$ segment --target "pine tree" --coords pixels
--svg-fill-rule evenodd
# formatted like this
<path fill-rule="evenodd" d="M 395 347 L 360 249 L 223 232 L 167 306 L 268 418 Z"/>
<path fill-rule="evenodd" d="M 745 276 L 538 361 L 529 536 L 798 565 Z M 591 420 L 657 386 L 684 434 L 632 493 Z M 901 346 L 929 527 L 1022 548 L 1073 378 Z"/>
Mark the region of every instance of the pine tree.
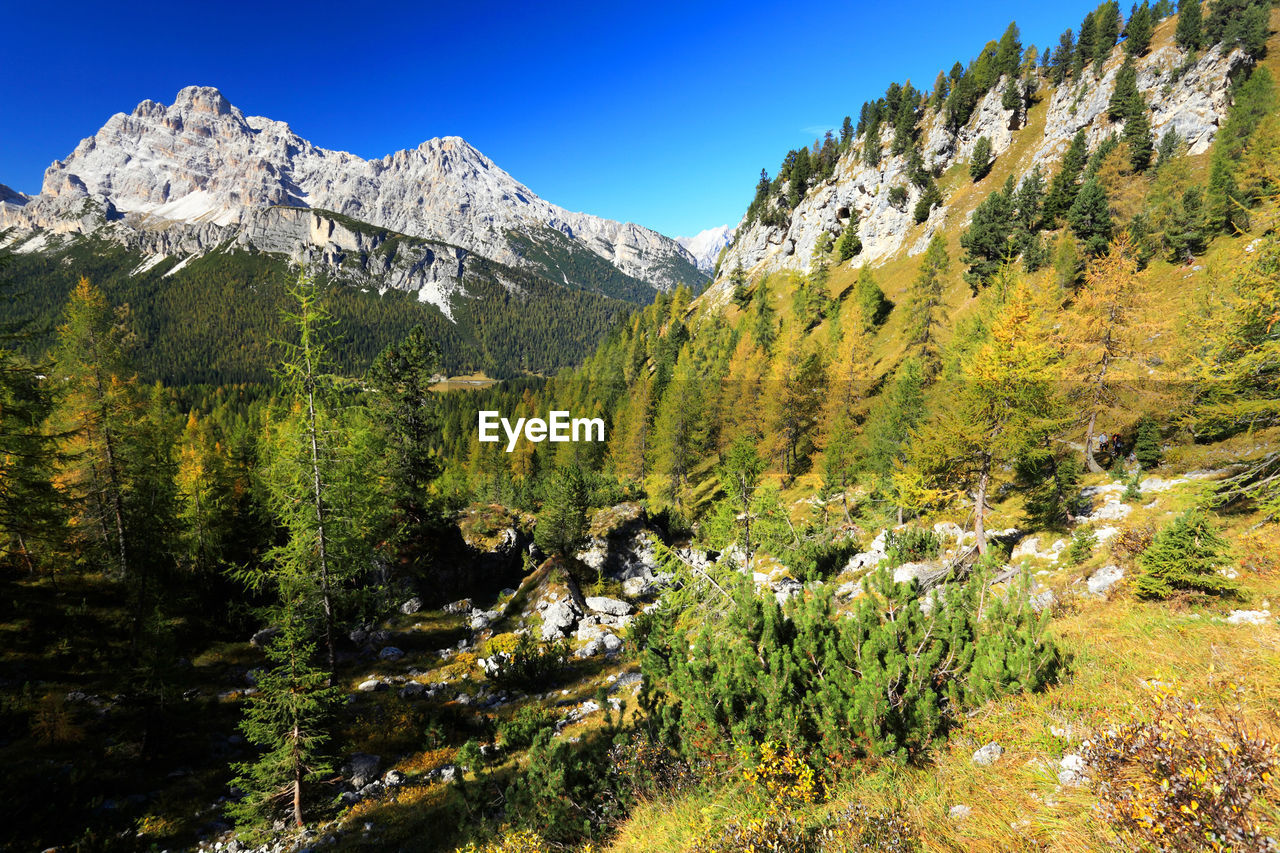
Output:
<path fill-rule="evenodd" d="M 588 502 L 589 498 L 585 477 L 580 466 L 575 463 L 558 467 L 552 472 L 546 497 L 535 527 L 535 541 L 544 552 L 565 557 L 571 557 L 586 534 Z"/>
<path fill-rule="evenodd" d="M 707 401 L 703 393 L 704 377 L 686 348 L 678 361 L 671 381 L 663 391 L 655 418 L 651 448 L 651 468 L 655 487 L 652 491 L 666 505 L 683 514 L 690 513 L 694 484 L 694 469 L 705 453 L 708 437 Z"/>
<path fill-rule="evenodd" d="M 289 801 L 295 826 L 304 827 L 304 787 L 325 779 L 332 771 L 330 723 L 343 693 L 339 687 L 326 686 L 327 673 L 312 664 L 316 646 L 309 639 L 308 625 L 297 615 L 303 606 L 297 578 L 282 574 L 278 580 L 282 599 L 280 633 L 265 650 L 272 666 L 258 676 L 257 692 L 249 697 L 240 727 L 249 741 L 265 751 L 256 761 L 235 764 L 235 783 L 246 795 L 227 809 L 240 826 L 250 828 L 270 820 L 281 800 Z"/>
<path fill-rule="evenodd" d="M 1030 449 L 1042 446 L 1047 436 L 1056 429 L 1060 411 L 1050 372 L 1056 356 L 1050 342 L 1048 317 L 1025 281 L 1015 280 L 1004 303 L 996 309 L 988 339 L 973 351 L 962 366 L 964 377 L 949 406 L 922 432 L 921 441 L 911 449 L 915 459 L 942 484 L 961 484 L 973 489 L 976 542 L 980 553 L 986 554 L 985 518 L 995 472 L 1025 456 Z"/>
<path fill-rule="evenodd" d="M 1095 58 L 1095 54 L 1105 56 L 1104 52 L 1097 44 L 1097 35 L 1096 12 L 1091 12 L 1086 14 L 1081 24 L 1073 62 L 1073 78 L 1079 79 L 1084 70 Z"/>
<path fill-rule="evenodd" d="M 1059 46 L 1052 52 L 1052 65 L 1051 80 L 1055 86 L 1060 86 L 1072 73 L 1075 61 L 1075 44 L 1073 31 L 1069 28 L 1060 37 Z"/>
<path fill-rule="evenodd" d="M 1188 52 L 1197 50 L 1203 45 L 1203 36 L 1201 12 L 1201 5 L 1199 0 L 1180 0 L 1178 7 L 1178 21 L 1175 33 L 1175 40 L 1178 47 Z"/>
<path fill-rule="evenodd" d="M 1130 158 L 1130 167 L 1136 172 L 1143 172 L 1149 167 L 1154 151 L 1150 120 L 1144 103 L 1126 119 L 1124 133 L 1124 142 L 1128 146 Z"/>
<path fill-rule="evenodd" d="M 1237 585 L 1218 572 L 1229 559 L 1228 545 L 1201 509 L 1187 511 L 1157 533 L 1149 546 L 1138 558 L 1139 570 L 1134 581 L 1134 591 L 1140 598 L 1165 599 L 1180 590 L 1217 595 L 1231 595 L 1237 592 Z"/>
<path fill-rule="evenodd" d="M 345 607 L 352 605 L 352 586 L 373 562 L 371 550 L 376 531 L 384 529 L 386 484 L 380 461 L 385 458 L 362 409 L 338 406 L 325 338 L 333 321 L 323 306 L 323 292 L 315 280 L 304 271 L 289 291 L 295 306 L 285 317 L 293 339 L 282 344 L 284 354 L 279 371 L 286 395 L 282 401 L 285 408 L 273 418 L 264 441 L 263 478 L 267 487 L 271 509 L 287 538 L 267 555 L 273 568 L 248 579 L 257 586 L 287 575 L 299 589 L 290 591 L 288 599 L 317 609 L 331 677 L 336 668 L 337 630 Z M 304 580 L 309 595 L 302 595 Z"/>
<path fill-rule="evenodd" d="M 854 301 L 857 308 L 859 320 L 863 329 L 870 331 L 877 327 L 883 319 L 887 306 L 883 292 L 876 281 L 869 267 L 864 265 L 860 270 L 855 286 Z"/>
<path fill-rule="evenodd" d="M 58 335 L 52 375 L 59 399 L 53 417 L 57 430 L 67 437 L 63 450 L 66 463 L 58 478 L 65 496 L 78 507 L 76 530 L 94 546 L 100 547 L 121 577 L 131 577 L 130 558 L 135 548 L 126 505 L 130 490 L 127 454 L 140 415 L 136 380 L 127 355 L 133 339 L 127 328 L 127 309 L 110 310 L 104 294 L 82 277 L 68 300 Z"/>
<path fill-rule="evenodd" d="M 1137 73 L 1132 58 L 1128 58 L 1117 73 L 1113 92 L 1108 105 L 1108 117 L 1113 122 L 1128 118 L 1140 110 L 1145 110 L 1145 105 L 1137 88 Z"/>
<path fill-rule="evenodd" d="M 740 520 L 742 535 L 741 544 L 749 565 L 754 552 L 752 533 L 752 511 L 755 494 L 765 467 L 764 461 L 760 456 L 752 439 L 743 434 L 737 438 L 726 451 L 718 468 L 718 478 L 736 518 Z"/>
<path fill-rule="evenodd" d="M 1123 362 L 1132 357 L 1136 347 L 1133 326 L 1138 297 L 1135 252 L 1126 235 L 1122 234 L 1109 253 L 1093 262 L 1087 272 L 1086 284 L 1078 296 L 1074 322 L 1068 330 L 1069 376 L 1078 381 L 1070 386 L 1079 411 L 1086 422 L 1085 441 L 1085 461 L 1089 471 L 1099 474 L 1102 470 L 1093 454 L 1098 417 L 1114 418 L 1113 411 L 1128 404 L 1131 393 Z"/>
<path fill-rule="evenodd" d="M 1022 180 L 1012 201 L 1015 212 L 1014 241 L 1024 255 L 1028 250 L 1032 240 L 1043 228 L 1043 216 L 1045 196 L 1045 181 L 1038 163 Z"/>
<path fill-rule="evenodd" d="M 766 355 L 770 353 L 777 336 L 777 322 L 776 315 L 768 288 L 767 278 L 762 278 L 757 285 L 756 304 L 756 316 L 753 331 L 753 335 L 758 345 Z"/>
<path fill-rule="evenodd" d="M 1110 54 L 1117 41 L 1120 30 L 1120 14 L 1117 0 L 1106 0 L 1098 8 L 1095 14 L 1096 40 L 1094 51 L 1094 59 L 1095 73 L 1100 73 L 1103 64 Z"/>
<path fill-rule="evenodd" d="M 1004 109 L 1012 112 L 1012 121 L 1015 128 L 1020 125 L 1023 102 L 1023 96 L 1017 78 L 1011 76 L 1007 82 L 1002 94 L 1001 104 Z"/>
<path fill-rule="evenodd" d="M 440 372 L 440 349 L 421 325 L 414 327 L 400 343 L 389 346 L 375 359 L 369 370 L 368 383 L 376 393 L 370 397 L 370 407 L 389 453 L 390 490 L 398 529 L 396 538 L 415 552 L 439 529 L 444 516 L 432 486 L 441 472 L 435 450 L 439 443 L 441 427 L 437 396 L 432 390 L 435 375 Z"/>
<path fill-rule="evenodd" d="M 1002 263 L 1008 259 L 1013 249 L 1010 240 L 1013 235 L 1014 221 L 1013 182 L 1012 174 L 1003 189 L 994 192 L 978 205 L 973 214 L 969 227 L 961 236 L 961 245 L 966 251 L 962 259 L 968 268 L 965 277 L 975 292 L 982 286 L 989 282 Z"/>
<path fill-rule="evenodd" d="M 1013 77 L 1017 75 L 1022 52 L 1019 29 L 1016 22 L 1011 22 L 999 41 L 995 58 L 995 65 L 998 74 Z"/>
<path fill-rule="evenodd" d="M 990 138 L 984 135 L 976 141 L 971 158 L 969 170 L 971 179 L 976 183 L 989 174 L 993 164 L 991 142 Z"/>
<path fill-rule="evenodd" d="M 1045 203 L 1045 218 L 1048 223 L 1054 223 L 1067 214 L 1074 202 L 1079 191 L 1078 182 L 1088 161 L 1087 141 L 1082 128 L 1075 135 L 1061 162 L 1059 169 L 1052 182 Z"/>
<path fill-rule="evenodd" d="M 950 269 L 950 259 L 945 240 L 938 232 L 931 239 L 922 259 L 918 274 L 913 283 L 909 305 L 910 319 L 910 343 L 920 346 L 927 362 L 936 364 L 937 348 L 935 332 L 938 321 L 938 312 L 941 305 L 945 279 Z"/>
<path fill-rule="evenodd" d="M 1136 438 L 1133 450 L 1134 456 L 1143 470 L 1151 470 L 1159 466 L 1163 457 L 1163 452 L 1159 427 L 1151 417 L 1145 416 L 1138 421 Z"/>
<path fill-rule="evenodd" d="M 859 216 L 857 210 L 851 210 L 850 219 L 845 225 L 836 246 L 836 253 L 841 263 L 847 261 L 861 252 L 862 245 L 858 234 L 859 222 Z"/>
<path fill-rule="evenodd" d="M 1126 54 L 1131 57 L 1139 57 L 1145 55 L 1149 50 L 1154 28 L 1153 14 L 1148 2 L 1144 0 L 1141 6 L 1136 7 L 1124 29 L 1125 41 L 1124 46 Z"/>
<path fill-rule="evenodd" d="M 1068 220 L 1073 232 L 1081 242 L 1087 255 L 1096 256 L 1106 252 L 1111 237 L 1113 227 L 1107 196 L 1099 181 L 1090 178 L 1083 186 L 1068 212 Z"/>
<path fill-rule="evenodd" d="M 58 460 L 56 439 L 43 428 L 53 409 L 53 400 L 47 383 L 41 380 L 44 370 L 5 344 L 26 342 L 6 329 L 0 329 L 4 336 L 0 338 L 0 557 L 34 574 L 45 561 L 44 556 L 63 539 L 67 507 L 52 483 Z"/>
<path fill-rule="evenodd" d="M 199 419 L 194 411 L 188 415 L 179 444 L 176 480 L 180 502 L 179 519 L 184 536 L 186 561 L 197 575 L 209 575 L 219 567 L 223 538 L 229 534 L 227 523 L 227 495 L 230 490 L 226 469 L 227 463 L 222 451 L 213 437 L 208 421 Z"/>

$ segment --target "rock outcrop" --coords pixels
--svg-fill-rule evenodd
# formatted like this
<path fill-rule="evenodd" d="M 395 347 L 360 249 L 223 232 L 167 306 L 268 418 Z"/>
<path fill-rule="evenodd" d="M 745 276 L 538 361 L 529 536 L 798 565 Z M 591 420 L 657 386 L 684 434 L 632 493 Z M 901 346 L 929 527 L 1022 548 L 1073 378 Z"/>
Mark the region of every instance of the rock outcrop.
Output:
<path fill-rule="evenodd" d="M 921 191 L 908 180 L 906 157 L 888 154 L 893 128 L 884 127 L 881 140 L 882 158 L 878 166 L 868 166 L 862 161 L 863 144 L 855 144 L 840 159 L 833 177 L 813 188 L 794 210 L 786 227 L 741 222 L 721 262 L 717 279 L 705 297 L 717 301 L 728 300 L 728 273 L 740 265 L 751 274 L 787 270 L 808 271 L 815 246 L 823 234 L 838 236 L 855 212 L 860 216 L 861 262 L 873 264 L 905 250 L 911 256 L 922 252 L 937 229 L 961 227 L 972 211 L 952 211 L 946 203 L 936 208 L 918 230 L 912 213 Z M 1138 89 L 1152 106 L 1151 127 L 1156 140 L 1169 129 L 1176 130 L 1195 154 L 1208 149 L 1226 112 L 1231 70 L 1248 59 L 1238 50 L 1226 54 L 1214 47 L 1183 71 L 1186 53 L 1172 46 L 1162 46 L 1137 61 Z M 1123 58 L 1118 46 L 1098 78 L 1090 67 L 1078 82 L 1047 90 L 1048 105 L 1043 133 L 1036 145 L 1013 166 L 1019 179 L 1039 163 L 1048 176 L 1078 130 L 1084 128 L 1091 147 L 1124 126 L 1108 119 L 1107 108 Z M 921 119 L 920 144 L 925 163 L 939 172 L 970 159 L 978 138 L 987 137 L 997 158 L 1010 148 L 1019 132 L 1012 112 L 1001 105 L 1003 79 L 979 101 L 969 122 L 954 132 L 946 126 L 942 112 L 929 112 Z M 896 206 L 889 201 L 889 190 L 897 185 L 907 189 L 906 202 Z"/>

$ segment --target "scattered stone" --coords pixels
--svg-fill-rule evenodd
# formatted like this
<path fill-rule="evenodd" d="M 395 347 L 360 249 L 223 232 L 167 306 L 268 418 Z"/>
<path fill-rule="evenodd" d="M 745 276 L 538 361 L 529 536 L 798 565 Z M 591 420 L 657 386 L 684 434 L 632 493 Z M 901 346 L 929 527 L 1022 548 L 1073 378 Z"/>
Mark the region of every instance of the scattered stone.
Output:
<path fill-rule="evenodd" d="M 597 613 L 602 613 L 617 617 L 629 616 L 635 609 L 626 602 L 617 599 L 600 596 L 586 598 L 585 602 L 588 608 Z"/>
<path fill-rule="evenodd" d="M 970 816 L 971 812 L 971 807 L 961 804 L 950 807 L 948 814 L 949 818 L 957 821 L 962 820 Z"/>
<path fill-rule="evenodd" d="M 1271 613 L 1267 610 L 1235 610 L 1228 616 L 1226 620 L 1228 624 L 1242 624 L 1265 625 L 1271 620 Z"/>
<path fill-rule="evenodd" d="M 1024 539 L 1017 544 L 1012 551 L 1010 557 L 1010 561 L 1015 563 L 1023 559 L 1031 559 L 1038 558 L 1042 556 L 1039 550 L 1039 537 L 1035 536 L 1031 536 Z"/>
<path fill-rule="evenodd" d="M 785 577 L 772 582 L 771 586 L 774 592 L 775 597 L 779 605 L 783 604 L 789 599 L 799 594 L 804 589 L 803 584 L 793 578 Z"/>
<path fill-rule="evenodd" d="M 460 780 L 460 769 L 455 765 L 450 764 L 438 768 L 435 774 L 439 780 L 447 784 Z"/>
<path fill-rule="evenodd" d="M 1057 603 L 1057 596 L 1052 590 L 1046 589 L 1043 591 L 1035 593 L 1030 597 L 1029 602 L 1034 612 L 1039 613 L 1051 608 Z"/>
<path fill-rule="evenodd" d="M 392 662 L 397 661 L 404 657 L 404 652 L 396 646 L 388 646 L 381 649 L 378 655 L 380 660 Z"/>
<path fill-rule="evenodd" d="M 500 612 L 496 610 L 488 611 L 472 611 L 470 618 L 469 625 L 472 631 L 481 631 L 487 629 L 501 618 Z"/>
<path fill-rule="evenodd" d="M 421 599 L 415 596 L 409 599 L 400 605 L 399 610 L 403 615 L 410 615 L 418 613 L 422 607 Z"/>
<path fill-rule="evenodd" d="M 1082 784 L 1085 778 L 1085 763 L 1081 756 L 1074 754 L 1067 754 L 1060 760 L 1060 771 L 1058 775 L 1059 784 L 1066 786 Z"/>
<path fill-rule="evenodd" d="M 364 753 L 353 753 L 348 760 L 345 768 L 348 781 L 354 789 L 361 789 L 377 778 L 377 774 L 381 763 L 380 756 Z"/>
<path fill-rule="evenodd" d="M 1115 565 L 1108 565 L 1094 572 L 1087 580 L 1088 594 L 1098 597 L 1104 597 L 1113 586 L 1124 578 L 1125 574 L 1123 569 Z"/>
<path fill-rule="evenodd" d="M 386 788 L 403 786 L 406 780 L 405 774 L 399 770 L 391 769 L 386 772 L 382 779 L 382 783 Z"/>
<path fill-rule="evenodd" d="M 415 699 L 423 697 L 427 690 L 426 685 L 415 681 L 410 681 L 403 686 L 398 694 L 401 699 Z"/>
<path fill-rule="evenodd" d="M 373 692 L 382 690 L 386 688 L 387 684 L 376 678 L 371 678 L 360 683 L 357 688 L 361 692 Z"/>
<path fill-rule="evenodd" d="M 600 639 L 605 654 L 612 655 L 619 653 L 623 646 L 622 640 L 612 633 L 604 633 Z"/>
<path fill-rule="evenodd" d="M 472 599 L 466 598 L 445 605 L 442 609 L 444 613 L 449 614 L 468 613 L 472 608 Z"/>
<path fill-rule="evenodd" d="M 989 766 L 995 763 L 1002 755 L 1004 751 L 1003 747 L 997 743 L 993 742 L 985 745 L 974 752 L 972 757 L 972 761 L 975 765 L 982 766 Z"/>
<path fill-rule="evenodd" d="M 562 638 L 572 632 L 578 620 L 583 615 L 571 599 L 564 599 L 551 605 L 544 611 L 541 634 L 543 641 L 550 641 Z"/>
<path fill-rule="evenodd" d="M 252 635 L 249 643 L 256 648 L 263 648 L 273 639 L 281 633 L 279 627 L 269 626 L 261 629 Z"/>
<path fill-rule="evenodd" d="M 909 583 L 913 580 L 918 579 L 936 568 L 936 567 L 927 563 L 906 563 L 894 569 L 893 580 L 897 583 Z"/>

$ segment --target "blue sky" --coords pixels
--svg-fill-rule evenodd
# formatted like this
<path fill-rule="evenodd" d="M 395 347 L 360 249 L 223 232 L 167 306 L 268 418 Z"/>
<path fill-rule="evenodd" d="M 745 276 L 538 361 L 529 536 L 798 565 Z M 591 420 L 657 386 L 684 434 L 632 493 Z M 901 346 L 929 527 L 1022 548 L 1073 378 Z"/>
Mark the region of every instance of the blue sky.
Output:
<path fill-rule="evenodd" d="M 1096 0 L 1048 4 L 1007 2 L 817 3 L 537 3 L 323 3 L 18 3 L 5 1 L 6 71 L 0 84 L 0 182 L 26 192 L 38 192 L 43 170 L 110 117 L 148 98 L 170 104 L 176 91 L 187 84 L 215 85 L 243 111 L 285 121 L 314 144 L 376 158 L 434 136 L 461 135 L 544 198 L 567 208 L 646 225 L 673 236 L 738 221 L 749 201 L 761 166 L 773 173 L 786 150 L 805 144 L 898 79 L 929 87 L 939 69 L 970 58 L 1016 18 L 1025 45 L 1055 43 L 1061 30 L 1075 26 Z"/>

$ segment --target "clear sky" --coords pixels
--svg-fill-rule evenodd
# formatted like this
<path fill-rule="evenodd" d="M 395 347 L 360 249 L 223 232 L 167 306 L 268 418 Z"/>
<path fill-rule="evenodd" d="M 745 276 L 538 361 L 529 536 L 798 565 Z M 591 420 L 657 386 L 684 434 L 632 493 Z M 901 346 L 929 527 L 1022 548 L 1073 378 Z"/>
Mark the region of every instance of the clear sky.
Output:
<path fill-rule="evenodd" d="M 1016 18 L 1025 44 L 1055 44 L 1062 29 L 1074 27 L 1096 1 L 971 3 L 935 0 L 865 3 L 681 2 L 609 3 L 388 2 L 194 3 L 92 3 L 1 0 L 6 33 L 0 95 L 0 182 L 29 193 L 38 192 L 43 170 L 117 113 L 147 98 L 170 104 L 178 89 L 193 84 L 216 86 L 244 112 L 284 120 L 314 144 L 376 158 L 435 136 L 461 135 L 541 196 L 563 207 L 648 226 L 673 236 L 739 221 L 763 166 L 773 174 L 786 151 L 811 141 L 895 80 L 930 88 L 938 70 L 969 59 Z"/>

